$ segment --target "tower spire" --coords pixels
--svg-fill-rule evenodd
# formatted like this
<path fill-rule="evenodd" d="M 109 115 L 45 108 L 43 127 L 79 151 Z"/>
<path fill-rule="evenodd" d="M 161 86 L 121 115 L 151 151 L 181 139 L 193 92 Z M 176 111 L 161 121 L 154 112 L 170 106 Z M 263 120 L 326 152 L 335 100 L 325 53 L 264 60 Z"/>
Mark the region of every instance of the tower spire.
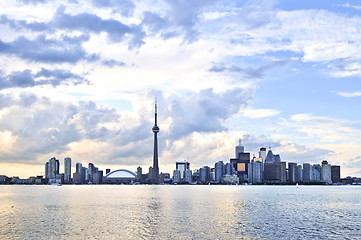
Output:
<path fill-rule="evenodd" d="M 153 170 L 152 179 L 152 183 L 157 184 L 159 183 L 159 175 L 158 156 L 158 150 L 157 135 L 158 131 L 159 133 L 159 128 L 157 125 L 157 99 L 155 99 L 155 113 L 154 111 L 155 119 L 155 124 L 152 129 L 152 130 L 154 134 L 154 145 L 153 164 Z"/>

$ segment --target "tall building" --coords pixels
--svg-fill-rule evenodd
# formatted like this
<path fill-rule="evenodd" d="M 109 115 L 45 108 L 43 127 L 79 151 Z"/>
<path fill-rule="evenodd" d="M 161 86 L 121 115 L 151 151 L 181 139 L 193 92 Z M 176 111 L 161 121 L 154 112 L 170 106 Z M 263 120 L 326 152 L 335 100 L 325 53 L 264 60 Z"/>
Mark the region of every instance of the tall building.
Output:
<path fill-rule="evenodd" d="M 81 173 L 82 171 L 82 164 L 78 162 L 76 164 L 76 171 L 77 173 Z"/>
<path fill-rule="evenodd" d="M 271 147 L 270 147 L 264 162 L 281 162 L 281 159 L 279 154 L 273 154 L 272 149 L 271 151 Z"/>
<path fill-rule="evenodd" d="M 286 183 L 287 178 L 286 175 L 286 162 L 265 162 L 264 165 L 264 181 L 268 183 L 273 183 L 277 184 L 278 183 L 282 184 Z"/>
<path fill-rule="evenodd" d="M 159 128 L 157 125 L 157 102 L 155 102 L 155 123 L 152 129 L 152 130 L 154 134 L 154 145 L 153 164 L 153 172 L 152 176 L 151 181 L 153 184 L 158 184 L 159 182 L 159 175 L 158 156 L 158 150 L 157 133 L 159 132 Z"/>
<path fill-rule="evenodd" d="M 259 158 L 262 158 L 262 162 L 264 162 L 266 158 L 267 154 L 266 152 L 266 148 L 265 147 L 261 147 L 263 148 L 260 148 L 259 154 Z"/>
<path fill-rule="evenodd" d="M 71 181 L 71 159 L 70 157 L 66 157 L 65 159 L 64 157 L 64 182 L 66 183 L 70 183 Z"/>
<path fill-rule="evenodd" d="M 297 182 L 297 177 L 298 173 L 297 164 L 293 162 L 289 162 L 288 165 L 288 179 L 289 183 L 291 183 L 292 184 Z"/>
<path fill-rule="evenodd" d="M 58 172 L 59 165 L 59 161 L 54 157 L 53 157 L 49 159 L 48 171 L 48 175 L 49 179 L 56 179 L 56 176 Z"/>
<path fill-rule="evenodd" d="M 200 170 L 200 179 L 201 183 L 208 183 L 210 180 L 210 168 L 207 166 L 203 166 Z"/>
<path fill-rule="evenodd" d="M 242 153 L 244 153 L 244 146 L 242 146 L 241 141 L 241 139 L 239 139 L 239 145 L 235 147 L 235 158 L 239 158 L 239 154 Z"/>
<path fill-rule="evenodd" d="M 137 168 L 137 179 L 140 183 L 142 180 L 142 169 L 139 165 Z"/>
<path fill-rule="evenodd" d="M 297 178 L 297 182 L 299 182 L 299 183 L 303 181 L 303 177 L 302 170 L 303 172 L 302 165 L 297 165 L 297 173 L 298 171 Z"/>
<path fill-rule="evenodd" d="M 318 164 L 314 164 L 312 167 L 312 180 L 313 182 L 317 182 L 321 181 L 321 177 L 322 167 Z"/>
<path fill-rule="evenodd" d="M 188 169 L 186 171 L 185 169 L 185 174 L 184 181 L 190 184 L 190 183 L 194 182 L 192 180 L 192 170 Z"/>
<path fill-rule="evenodd" d="M 234 169 L 233 164 L 231 163 L 226 163 L 225 166 L 225 175 L 233 175 L 235 170 Z"/>
<path fill-rule="evenodd" d="M 340 166 L 333 165 L 332 167 L 331 165 L 331 177 L 332 183 L 340 183 L 341 181 L 340 170 Z"/>
<path fill-rule="evenodd" d="M 239 154 L 239 158 L 237 164 L 237 173 L 240 182 L 247 182 L 248 180 L 248 165 L 250 162 L 250 153 L 246 153 L 244 152 Z"/>
<path fill-rule="evenodd" d="M 180 172 L 180 176 L 181 180 L 184 180 L 185 176 L 185 171 L 190 169 L 190 163 L 186 161 L 182 162 L 176 162 L 176 170 L 179 170 Z"/>
<path fill-rule="evenodd" d="M 322 166 L 321 177 L 321 181 L 322 181 L 328 184 L 332 184 L 331 173 L 331 165 L 326 161 L 322 161 Z"/>
<path fill-rule="evenodd" d="M 173 182 L 176 183 L 177 183 L 181 182 L 181 175 L 179 170 L 174 170 L 173 173 Z"/>
<path fill-rule="evenodd" d="M 45 176 L 46 182 L 49 178 L 49 162 L 46 162 L 45 167 Z"/>
<path fill-rule="evenodd" d="M 93 183 L 93 176 L 95 172 L 95 167 L 93 163 L 89 163 L 88 166 L 88 172 L 87 170 L 88 180 L 87 178 L 88 182 Z"/>
<path fill-rule="evenodd" d="M 220 162 L 215 163 L 215 182 L 217 183 L 221 183 L 222 178 L 224 174 L 224 165 L 223 161 L 218 161 Z"/>
<path fill-rule="evenodd" d="M 302 174 L 303 178 L 303 182 L 311 182 L 312 180 L 312 168 L 310 164 L 308 163 L 303 163 L 303 169 Z"/>
<path fill-rule="evenodd" d="M 261 183 L 263 179 L 262 174 L 263 176 L 263 169 L 262 165 L 263 165 L 262 161 L 256 161 L 254 160 L 248 164 L 248 182 L 254 184 Z M 257 158 L 260 159 L 262 158 Z"/>

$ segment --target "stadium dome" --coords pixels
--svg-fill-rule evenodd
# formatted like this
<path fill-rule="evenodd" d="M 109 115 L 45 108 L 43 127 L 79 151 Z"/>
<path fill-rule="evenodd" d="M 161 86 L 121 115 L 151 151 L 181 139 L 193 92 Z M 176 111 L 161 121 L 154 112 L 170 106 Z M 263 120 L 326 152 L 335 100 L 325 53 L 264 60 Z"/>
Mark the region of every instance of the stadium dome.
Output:
<path fill-rule="evenodd" d="M 105 180 L 102 182 L 109 183 L 128 183 L 133 182 L 135 181 L 137 176 L 135 173 L 125 169 L 119 169 L 111 172 L 106 175 L 103 180 Z"/>

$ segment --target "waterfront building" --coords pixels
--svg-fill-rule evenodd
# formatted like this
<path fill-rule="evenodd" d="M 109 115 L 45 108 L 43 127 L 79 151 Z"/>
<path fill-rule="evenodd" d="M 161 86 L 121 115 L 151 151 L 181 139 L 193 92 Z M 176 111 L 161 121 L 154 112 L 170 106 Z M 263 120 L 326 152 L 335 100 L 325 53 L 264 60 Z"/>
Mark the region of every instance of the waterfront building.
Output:
<path fill-rule="evenodd" d="M 311 182 L 312 180 L 312 168 L 310 164 L 308 163 L 303 163 L 303 169 L 302 173 L 303 177 L 303 182 Z"/>
<path fill-rule="evenodd" d="M 142 182 L 142 169 L 139 165 L 137 168 L 137 181 Z M 105 173 L 107 174 L 110 172 Z"/>
<path fill-rule="evenodd" d="M 262 178 L 263 173 L 262 168 L 262 161 L 257 160 L 257 161 L 254 160 L 248 164 L 248 182 L 254 184 L 261 183 L 263 179 Z M 260 158 L 259 158 L 259 159 L 263 160 Z"/>
<path fill-rule="evenodd" d="M 222 178 L 222 183 L 225 184 L 237 184 L 239 183 L 239 179 L 237 175 L 235 174 L 231 175 L 227 174 Z"/>
<path fill-rule="evenodd" d="M 331 177 L 332 183 L 340 183 L 341 181 L 340 170 L 340 166 L 333 165 L 332 167 L 331 165 Z"/>
<path fill-rule="evenodd" d="M 160 183 L 169 183 L 171 182 L 171 178 L 169 173 L 160 173 Z"/>
<path fill-rule="evenodd" d="M 88 178 L 87 169 L 86 167 L 82 167 L 81 170 L 81 182 L 84 183 L 88 182 Z"/>
<path fill-rule="evenodd" d="M 228 175 L 233 175 L 235 171 L 232 163 L 226 163 L 225 166 L 225 174 Z"/>
<path fill-rule="evenodd" d="M 174 170 L 173 173 L 173 183 L 180 183 L 181 181 L 181 175 L 180 170 Z"/>
<path fill-rule="evenodd" d="M 93 175 L 95 172 L 95 167 L 93 163 L 89 163 L 88 166 L 87 173 L 88 177 L 88 181 L 89 183 L 93 183 Z"/>
<path fill-rule="evenodd" d="M 217 183 L 221 183 L 223 175 L 224 175 L 224 165 L 223 161 L 218 161 L 220 162 L 215 163 L 215 182 Z"/>
<path fill-rule="evenodd" d="M 49 162 L 46 162 L 45 167 L 45 178 L 47 182 L 49 178 Z"/>
<path fill-rule="evenodd" d="M 288 182 L 292 184 L 296 183 L 298 181 L 297 177 L 298 173 L 297 164 L 298 163 L 290 162 L 288 164 Z"/>
<path fill-rule="evenodd" d="M 326 161 L 322 161 L 322 166 L 321 177 L 321 181 L 322 181 L 328 184 L 332 184 L 331 173 L 331 165 Z"/>
<path fill-rule="evenodd" d="M 207 166 L 203 166 L 200 170 L 200 182 L 204 184 L 204 183 L 208 183 L 210 180 L 210 168 Z"/>
<path fill-rule="evenodd" d="M 80 174 L 80 172 L 76 172 L 74 173 L 73 174 L 73 184 L 82 184 L 81 172 Z"/>
<path fill-rule="evenodd" d="M 286 171 L 286 162 L 265 162 L 264 165 L 264 182 L 273 184 L 282 184 L 286 183 L 287 178 Z"/>
<path fill-rule="evenodd" d="M 49 164 L 48 175 L 49 179 L 55 179 L 56 177 L 57 171 L 57 167 L 58 169 L 59 165 L 56 160 L 58 160 L 54 157 L 53 157 L 49 159 Z"/>
<path fill-rule="evenodd" d="M 65 159 L 64 157 L 64 182 L 67 183 L 71 183 L 71 159 L 70 157 L 66 157 Z"/>
<path fill-rule="evenodd" d="M 320 165 L 318 164 L 316 164 L 312 166 L 312 182 L 320 182 L 321 180 L 321 176 Z"/>
<path fill-rule="evenodd" d="M 185 182 L 190 184 L 191 182 L 192 184 L 192 170 L 188 169 L 186 170 L 185 171 L 185 176 L 184 180 Z"/>
<path fill-rule="evenodd" d="M 76 171 L 77 173 L 81 173 L 82 169 L 82 164 L 78 162 L 76 164 Z"/>
<path fill-rule="evenodd" d="M 93 181 L 91 181 L 95 184 L 101 184 L 103 179 L 103 171 L 99 171 L 97 167 L 96 170 L 93 174 Z"/>
<path fill-rule="evenodd" d="M 317 182 L 321 181 L 321 166 L 318 164 L 314 164 L 312 167 L 312 180 L 313 182 Z"/>
<path fill-rule="evenodd" d="M 303 181 L 303 174 L 302 174 L 303 172 L 302 165 L 297 165 L 297 182 L 300 183 Z"/>
<path fill-rule="evenodd" d="M 190 169 L 190 163 L 186 161 L 182 162 L 176 162 L 176 170 L 179 170 L 180 172 L 180 179 L 183 180 L 184 180 L 185 176 L 185 171 Z"/>
<path fill-rule="evenodd" d="M 55 159 L 55 176 L 60 173 L 60 163 L 58 159 Z"/>
<path fill-rule="evenodd" d="M 237 174 L 239 178 L 239 181 L 243 183 L 244 182 L 248 182 L 248 165 L 250 162 L 250 153 L 249 153 L 241 152 L 243 153 L 239 153 L 239 157 L 237 163 Z"/>

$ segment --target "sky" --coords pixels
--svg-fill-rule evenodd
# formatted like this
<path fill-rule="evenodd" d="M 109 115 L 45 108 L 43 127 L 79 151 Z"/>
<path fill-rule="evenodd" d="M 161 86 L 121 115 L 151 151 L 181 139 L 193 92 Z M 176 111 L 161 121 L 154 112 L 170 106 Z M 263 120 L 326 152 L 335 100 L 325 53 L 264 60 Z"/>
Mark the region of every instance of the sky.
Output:
<path fill-rule="evenodd" d="M 103 170 L 123 168 L 134 171 L 141 165 L 144 173 L 152 165 L 153 147 L 154 103 L 156 98 L 158 103 L 159 147 L 159 171 L 172 173 L 176 161 L 189 160 L 192 170 L 219 161 L 227 162 L 235 155 L 234 148 L 241 138 L 246 151 L 257 156 L 260 147 L 271 147 L 273 152 L 280 154 L 282 161 L 317 164 L 326 159 L 331 165 L 341 165 L 341 177 L 352 176 L 361 177 L 361 3 L 355 0 L 302 1 L 294 0 L 252 0 L 248 1 L 200 0 L 0 0 L 0 174 L 24 177 L 44 174 L 44 164 L 53 156 L 60 160 L 62 171 L 64 157 L 71 157 L 74 168 L 76 161 L 86 165 L 91 162 Z"/>

